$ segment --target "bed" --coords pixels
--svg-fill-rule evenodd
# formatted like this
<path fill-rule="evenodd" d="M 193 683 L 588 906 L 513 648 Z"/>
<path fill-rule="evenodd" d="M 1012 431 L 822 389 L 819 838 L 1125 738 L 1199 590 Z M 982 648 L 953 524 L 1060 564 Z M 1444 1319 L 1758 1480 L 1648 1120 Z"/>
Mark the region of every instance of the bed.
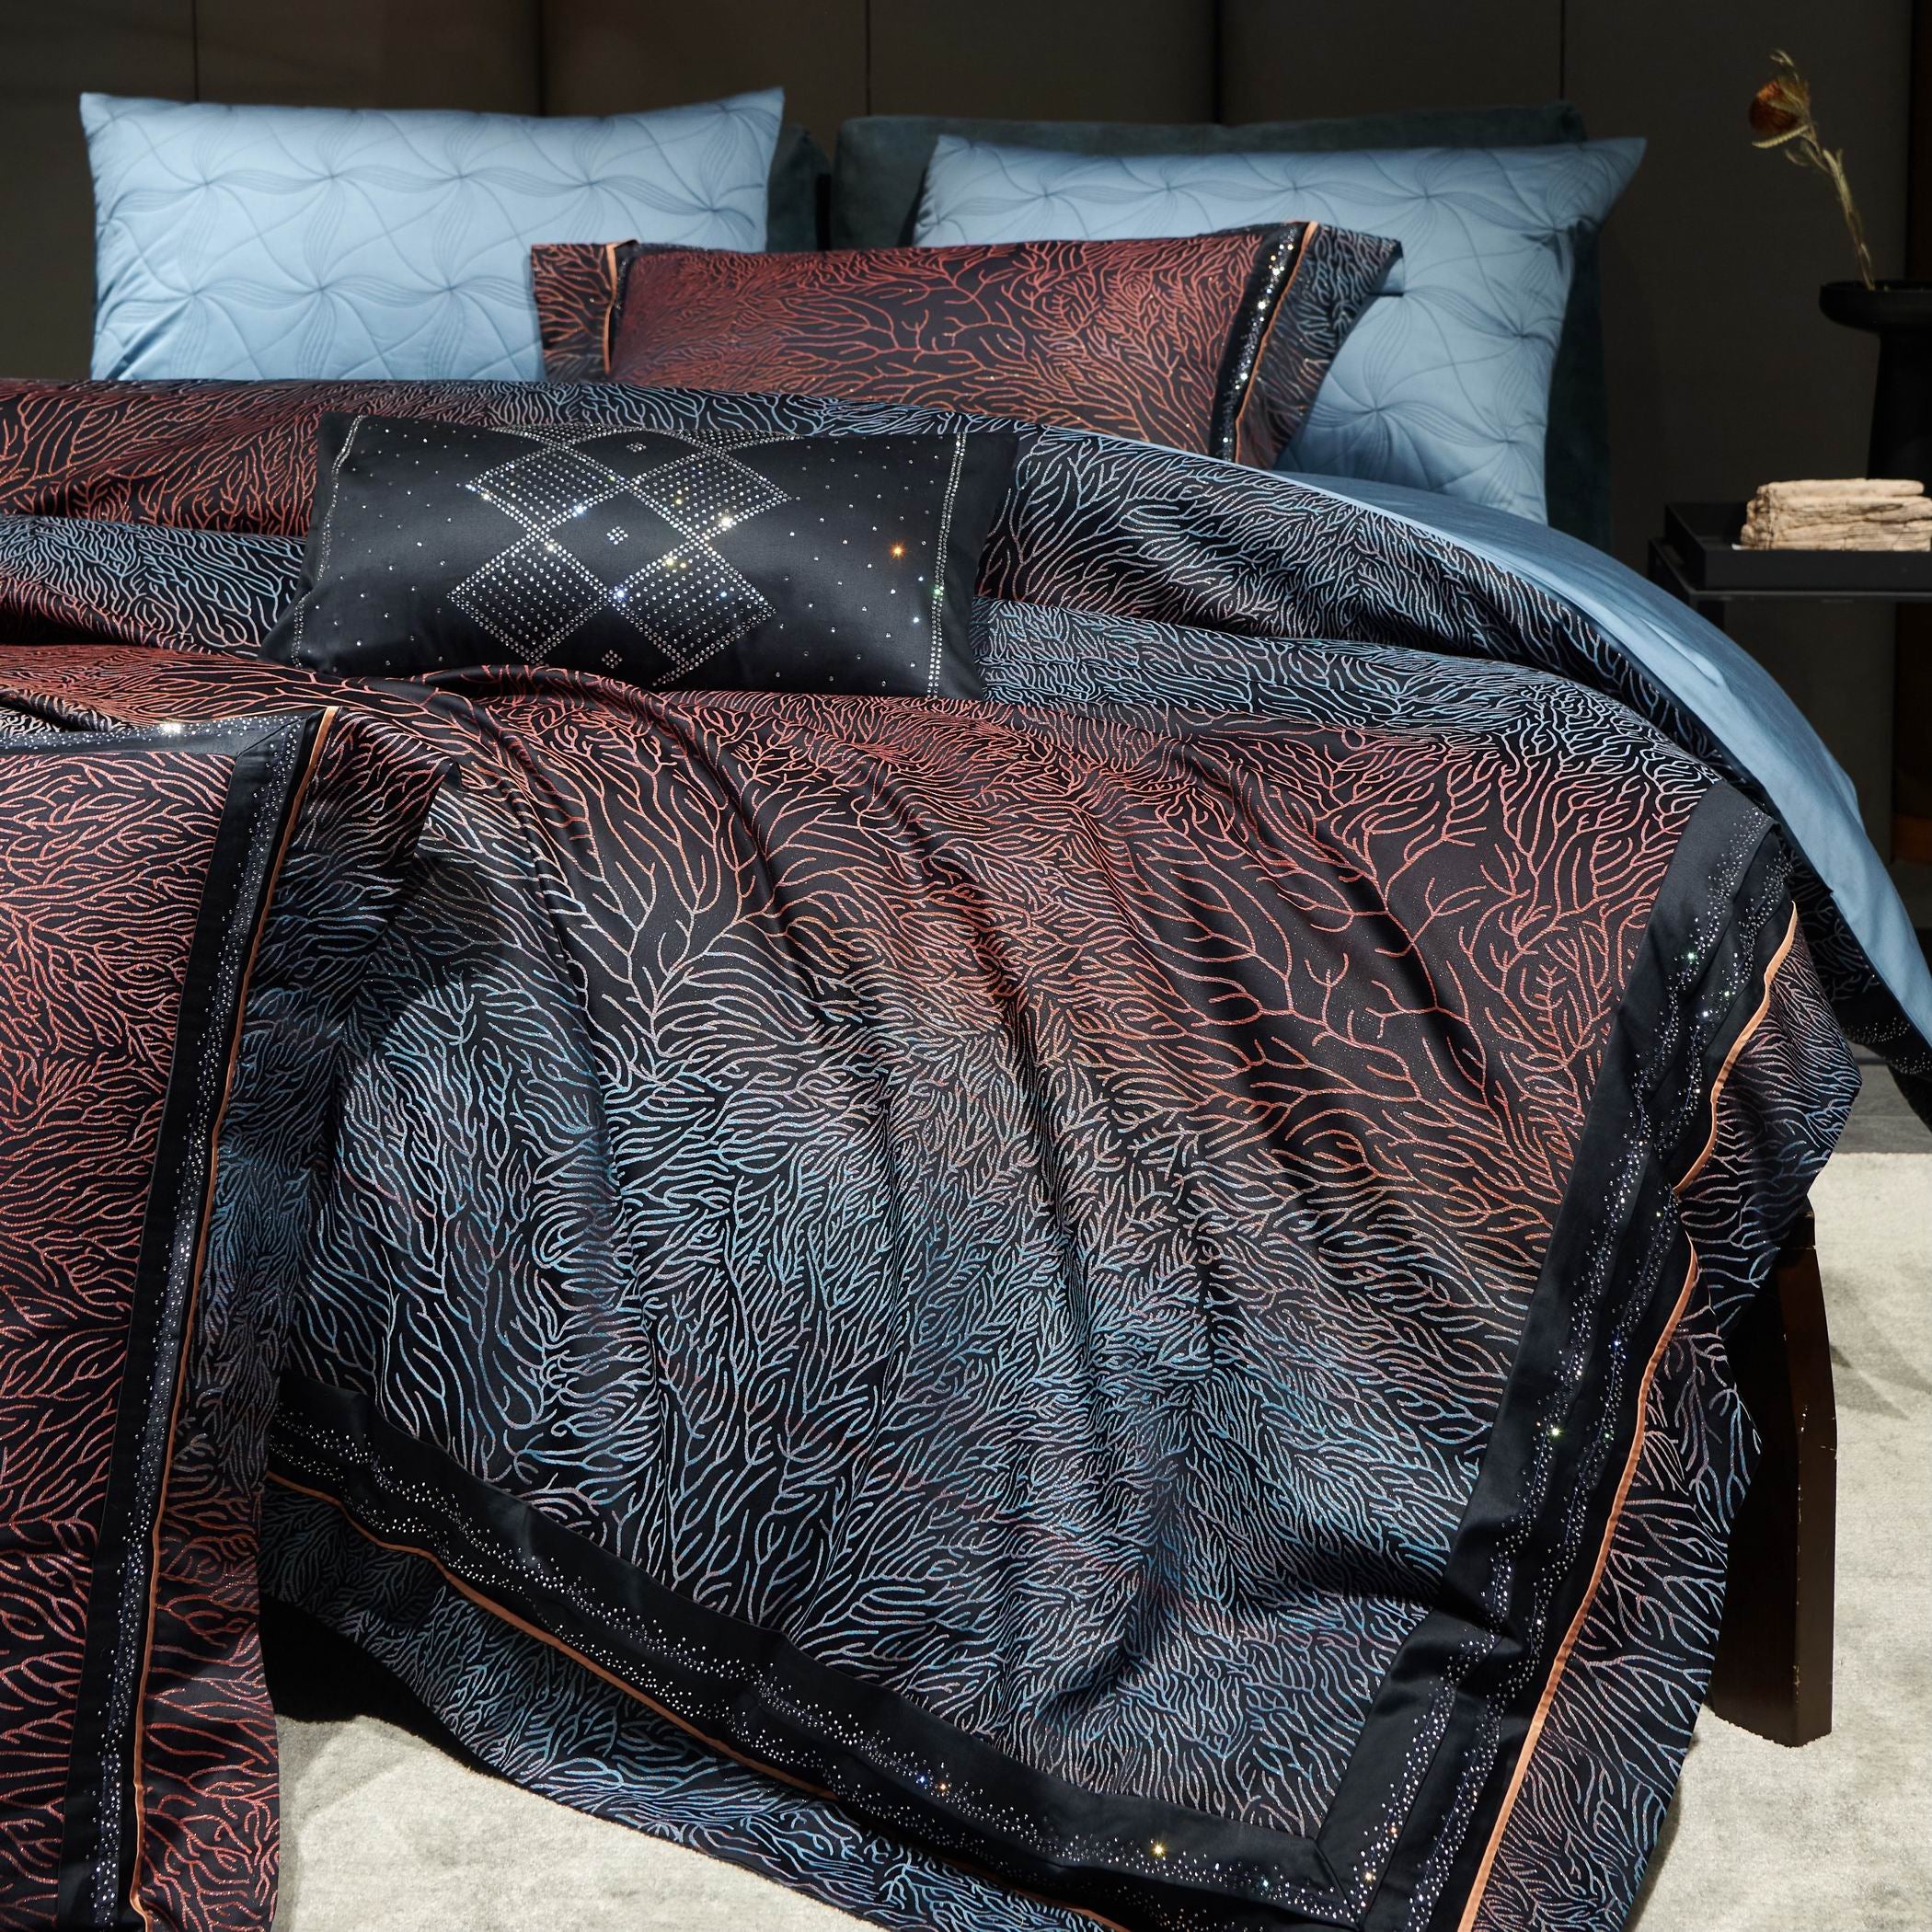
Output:
<path fill-rule="evenodd" d="M 885 348 L 819 382 L 822 304 L 850 313 L 855 260 L 787 271 L 661 239 L 578 238 L 530 332 L 595 364 L 552 382 L 116 380 L 0 387 L 0 942 L 6 945 L 0 1239 L 15 1290 L 1 1386 L 1 1924 L 259 1927 L 273 1911 L 275 1756 L 255 1624 L 259 1591 L 309 1611 L 388 1666 L 480 1760 L 548 1796 L 749 1865 L 887 1926 L 1609 1929 L 1627 1915 L 1710 1678 L 1767 1728 L 1814 1729 L 1820 1600 L 1774 1502 L 1817 1451 L 1785 1423 L 1817 1391 L 1803 1204 L 1856 1091 L 1855 1040 L 1932 1114 L 1932 983 L 1840 774 L 1771 683 L 1717 633 L 1584 544 L 1488 500 L 1517 469 L 1463 466 L 1461 493 L 1286 468 L 1390 255 L 1304 224 L 1191 245 L 1224 277 L 1225 321 L 1191 323 L 1132 421 L 1065 422 L 1064 357 L 1029 346 L 1092 292 L 1176 282 L 1170 240 L 1115 239 L 931 241 L 924 293 L 892 236 L 865 300 Z M 774 454 L 807 444 L 842 477 L 884 459 L 943 476 L 942 561 L 970 440 L 1003 463 L 963 585 L 930 574 L 931 680 L 884 693 L 640 677 L 623 653 L 558 654 L 539 575 L 480 615 L 506 661 L 423 656 L 420 610 L 364 658 L 346 496 L 460 448 L 476 518 L 512 514 L 519 554 L 617 555 L 671 470 L 700 477 L 732 546 L 808 493 Z M 892 397 L 903 312 L 966 291 L 999 328 L 947 366 L 955 408 Z M 1785 1565 L 1788 1643 L 1723 1635 L 1727 1571 Z M 727 341 L 638 334 L 709 301 L 761 318 Z M 725 537 L 674 546 L 607 595 L 688 569 L 723 586 Z M 658 310 L 598 305 L 668 284 Z"/>

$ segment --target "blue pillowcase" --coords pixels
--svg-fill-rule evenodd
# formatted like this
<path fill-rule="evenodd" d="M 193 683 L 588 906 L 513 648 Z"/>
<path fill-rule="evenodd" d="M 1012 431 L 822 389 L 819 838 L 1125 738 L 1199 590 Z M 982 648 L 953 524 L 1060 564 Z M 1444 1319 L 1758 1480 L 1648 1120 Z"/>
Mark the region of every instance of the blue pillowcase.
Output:
<path fill-rule="evenodd" d="M 782 113 L 783 93 L 772 90 L 705 105 L 602 119 L 189 104 L 82 95 L 97 209 L 97 301 L 92 372 L 97 378 L 540 378 L 542 361 L 528 266 L 532 243 L 636 239 L 754 251 L 765 242 L 768 180 Z"/>
<path fill-rule="evenodd" d="M 1268 222 L 1314 218 L 1402 242 L 1399 270 L 1345 339 L 1281 468 L 1425 488 L 1545 522 L 1544 454 L 1551 374 L 1581 237 L 1600 224 L 1642 158 L 1642 141 L 1618 140 L 1524 148 L 1099 156 L 996 145 L 942 135 L 928 167 L 914 238 L 921 244 L 1177 236 Z"/>

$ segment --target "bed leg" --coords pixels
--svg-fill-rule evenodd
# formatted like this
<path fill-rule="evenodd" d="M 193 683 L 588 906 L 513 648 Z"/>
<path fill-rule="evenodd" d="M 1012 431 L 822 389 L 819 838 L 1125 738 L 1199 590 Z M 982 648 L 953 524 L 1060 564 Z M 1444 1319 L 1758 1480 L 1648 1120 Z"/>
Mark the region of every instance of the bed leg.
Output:
<path fill-rule="evenodd" d="M 1708 1703 L 1720 1717 L 1772 1742 L 1798 1747 L 1831 1731 L 1835 1521 L 1836 1425 L 1827 1328 L 1811 1213 L 1806 1207 L 1775 1265 L 1773 1279 L 1731 1336 L 1728 1347 L 1741 1393 L 1763 1439 L 1760 1459 L 1732 1533 L 1722 1621 Z"/>

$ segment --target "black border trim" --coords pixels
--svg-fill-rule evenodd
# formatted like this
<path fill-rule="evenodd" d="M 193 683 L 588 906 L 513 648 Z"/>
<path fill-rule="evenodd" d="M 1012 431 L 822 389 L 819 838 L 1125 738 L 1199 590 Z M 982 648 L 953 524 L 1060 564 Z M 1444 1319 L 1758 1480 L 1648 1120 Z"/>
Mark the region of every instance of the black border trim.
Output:
<path fill-rule="evenodd" d="M 148 1921 L 130 1902 L 140 1831 L 133 1765 L 152 1607 L 152 1536 L 165 1502 L 167 1460 L 183 1370 L 219 1120 L 246 995 L 247 960 L 274 883 L 275 863 L 319 738 L 322 712 L 176 729 L 155 728 L 18 748 L 55 758 L 80 749 L 132 756 L 182 752 L 233 759 L 188 957 L 130 1306 L 126 1361 L 116 1405 L 115 1432 L 87 1598 L 85 1647 L 64 1803 L 54 1932 L 144 1932 Z"/>
<path fill-rule="evenodd" d="M 1356 1754 L 1409 1748 L 1425 1699 L 1454 1689 L 1394 1844 L 1367 1777 L 1358 1786 L 1353 1761 L 1322 1836 L 1337 1869 L 1355 1873 L 1368 1932 L 1411 1926 L 1419 1896 L 1432 1932 L 1451 1932 L 1460 1923 L 1565 1635 L 1590 1591 L 1635 1432 L 1645 1367 L 1671 1328 L 1694 1260 L 1673 1191 L 1708 1138 L 1711 1087 L 1731 1047 L 1762 1003 L 1769 961 L 1788 928 L 1788 855 L 1769 822 L 1735 790 L 1719 783 L 1698 803 L 1673 857 L 1614 1026 L 1508 1387 L 1444 1575 L 1441 1602 L 1397 1655 Z M 1377 1746 L 1375 1733 L 1392 1720 L 1402 1731 Z M 1492 1579 L 1506 1581 L 1507 1595 L 1491 1603 Z"/>
<path fill-rule="evenodd" d="M 1614 1411 L 1614 1434 L 1589 1486 L 1579 1555 L 1564 1570 L 1545 1617 L 1542 1639 L 1524 1655 L 1512 1689 L 1495 1700 L 1501 1719 L 1494 1754 L 1469 1808 L 1470 1817 L 1427 1921 L 1431 1932 L 1456 1932 L 1475 1888 L 1487 1880 L 1491 1842 L 1505 1823 L 1517 1765 L 1552 1678 L 1558 1650 L 1589 1596 L 1599 1552 L 1613 1534 L 1624 1469 L 1635 1438 L 1644 1365 L 1669 1335 L 1696 1259 L 1682 1222 L 1676 1190 L 1702 1156 L 1714 1122 L 1714 1087 L 1732 1049 L 1764 1006 L 1777 957 L 1790 931 L 1789 853 L 1775 828 L 1766 822 L 1743 868 L 1731 915 L 1691 976 L 1679 974 L 1680 1015 L 1691 1023 L 1690 1051 L 1651 1059 L 1646 1052 L 1672 1031 L 1670 1015 L 1653 1006 L 1642 1014 L 1639 1038 L 1617 1041 L 1618 1071 L 1642 1129 L 1656 1128 L 1639 1186 L 1622 1216 L 1616 1259 L 1620 1283 L 1631 1281 L 1650 1296 L 1627 1331 L 1625 1357 L 1633 1372 L 1626 1387 L 1605 1386 L 1600 1351 L 1592 1357 L 1591 1406 Z M 1380 1898 L 1365 1922 L 1370 1932 L 1408 1923 L 1407 1910 L 1384 1913 Z M 1728 786 L 1721 790 L 1739 816 L 1762 817 Z M 1660 961 L 1661 970 L 1644 975 L 1652 999 L 1670 967 Z M 1730 981 L 1729 997 L 1711 1006 L 1718 986 Z"/>
<path fill-rule="evenodd" d="M 1156 1894 L 1179 1903 L 1222 1894 L 1222 1887 L 1179 1874 L 1232 1865 L 1248 1872 L 1257 1892 L 1301 1893 L 1315 1911 L 1283 1911 L 1253 1898 L 1246 1923 L 1260 1929 L 1348 1924 L 1318 1908 L 1333 1883 L 1311 1842 L 1140 1798 L 1099 1794 L 1029 1766 L 891 1692 L 815 1661 L 772 1632 L 693 1603 L 533 1506 L 474 1477 L 443 1451 L 385 1421 L 367 1395 L 285 1374 L 270 1447 L 270 1475 L 294 1489 L 334 1503 L 371 1540 L 427 1558 L 490 1608 L 575 1650 L 705 1742 L 885 1821 L 952 1857 L 968 1856 L 1060 1901 L 1114 1916 Z M 1079 1862 L 1045 1856 L 1027 1842 L 1035 1819 L 1058 1841 L 1079 1840 L 1096 1851 Z M 415 1499 L 435 1497 L 433 1514 Z"/>

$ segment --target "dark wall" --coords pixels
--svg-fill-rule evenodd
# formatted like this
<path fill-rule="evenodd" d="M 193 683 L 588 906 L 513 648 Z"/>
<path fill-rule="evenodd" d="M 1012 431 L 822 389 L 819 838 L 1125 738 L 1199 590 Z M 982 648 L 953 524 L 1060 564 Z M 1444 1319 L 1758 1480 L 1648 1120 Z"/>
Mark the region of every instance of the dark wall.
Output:
<path fill-rule="evenodd" d="M 609 113 L 782 82 L 792 110 L 829 149 L 842 119 L 870 110 L 1135 120 L 1265 119 L 1569 96 L 1597 134 L 1645 134 L 1650 154 L 1605 237 L 1604 279 L 1619 554 L 1637 562 L 1668 498 L 1740 496 L 1768 477 L 1855 473 L 1862 465 L 1873 349 L 1817 315 L 1816 285 L 1850 271 L 1842 229 L 1824 184 L 1749 147 L 1743 112 L 1773 46 L 1788 46 L 1812 78 L 1826 135 L 1845 147 L 1881 274 L 1904 269 L 1912 0 L 1384 0 L 1356 7 L 1318 0 L 316 0 L 300 8 L 247 0 L 0 0 L 0 367 L 17 374 L 79 374 L 86 364 L 92 255 L 89 190 L 73 97 L 83 88 L 205 98 Z M 1789 623 L 1757 623 L 1751 640 L 1805 698 L 1861 783 L 1876 826 L 1890 813 L 1886 719 L 1872 694 L 1891 678 L 1889 626 L 1811 608 Z"/>
<path fill-rule="evenodd" d="M 1893 856 L 1932 868 L 1932 605 L 1907 605 L 1897 613 L 1894 716 L 1901 721 L 1896 748 Z M 1916 0 L 1914 9 L 1912 86 L 1915 106 L 1911 132 L 1904 272 L 1913 279 L 1932 280 L 1932 0 Z M 1932 924 L 1923 906 L 1924 884 L 1914 904 L 1915 923 Z"/>

